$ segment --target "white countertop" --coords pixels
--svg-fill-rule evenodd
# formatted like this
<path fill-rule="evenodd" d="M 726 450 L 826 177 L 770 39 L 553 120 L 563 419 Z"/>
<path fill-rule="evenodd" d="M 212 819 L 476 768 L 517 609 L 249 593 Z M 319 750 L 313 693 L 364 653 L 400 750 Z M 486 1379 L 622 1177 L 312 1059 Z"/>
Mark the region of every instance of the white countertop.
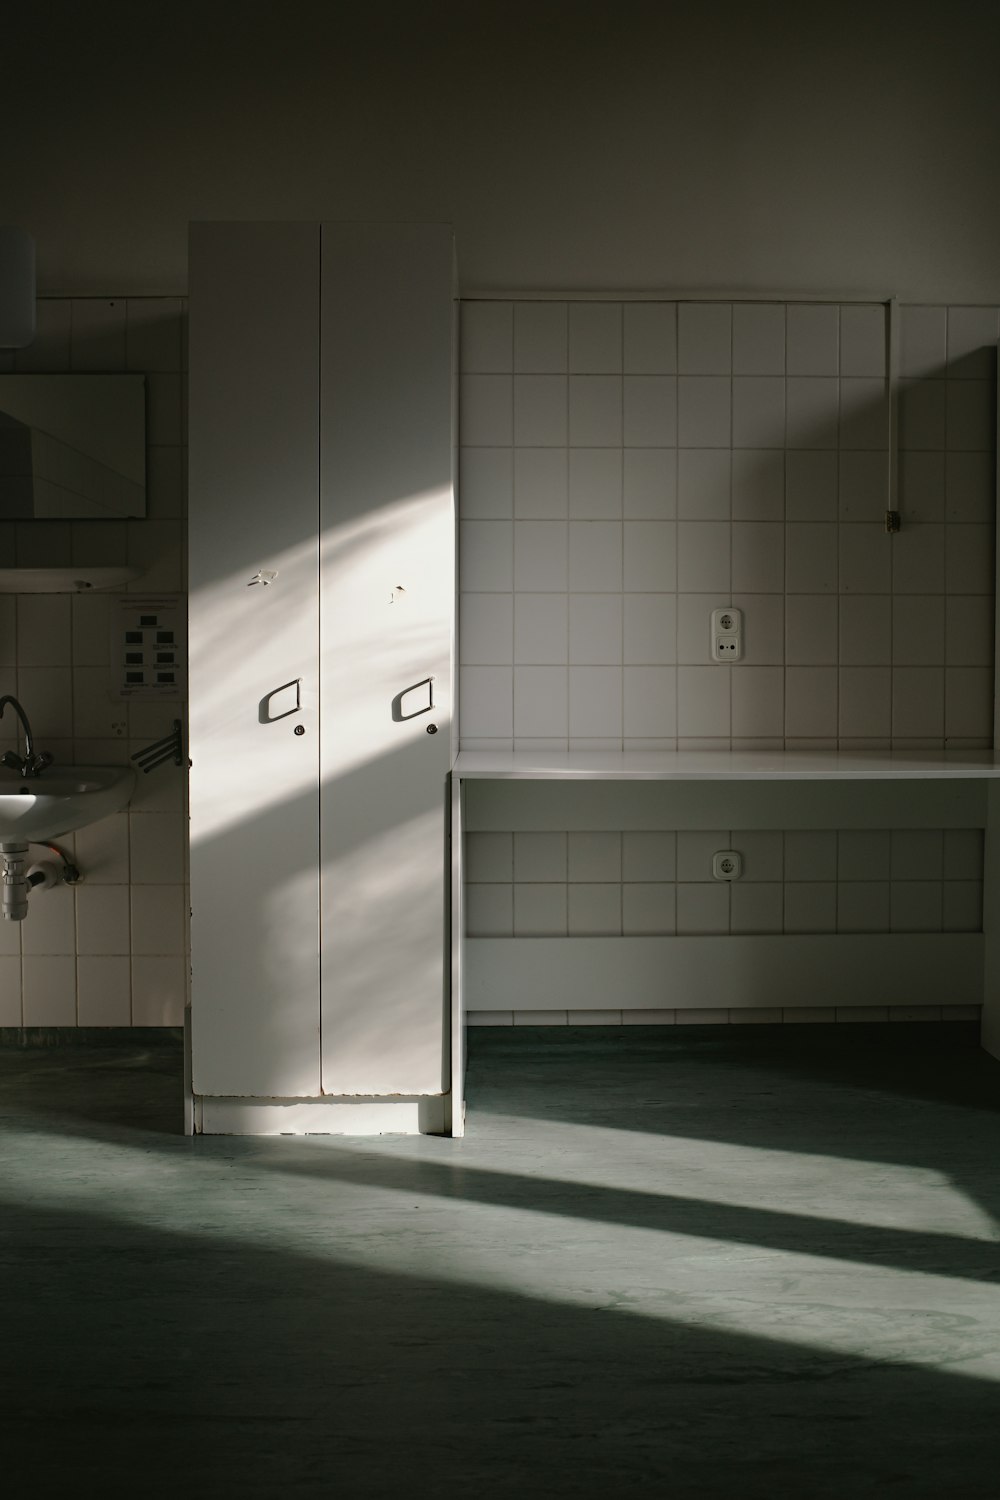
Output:
<path fill-rule="evenodd" d="M 1000 753 L 991 750 L 942 752 L 922 751 L 871 752 L 799 751 L 717 751 L 637 752 L 523 752 L 462 751 L 457 757 L 453 771 L 462 779 L 595 780 L 762 780 L 885 780 L 992 779 L 1000 777 Z"/>

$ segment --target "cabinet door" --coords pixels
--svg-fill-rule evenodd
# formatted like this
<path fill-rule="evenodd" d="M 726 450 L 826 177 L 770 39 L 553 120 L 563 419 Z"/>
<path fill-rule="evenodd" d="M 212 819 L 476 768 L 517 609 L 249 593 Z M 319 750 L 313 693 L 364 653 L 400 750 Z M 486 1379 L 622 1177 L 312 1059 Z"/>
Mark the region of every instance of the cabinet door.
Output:
<path fill-rule="evenodd" d="M 320 1091 L 318 811 L 318 505 L 319 227 L 312 225 L 201 224 L 192 228 L 190 311 L 190 673 L 193 1084 L 198 1094 L 316 1097 Z"/>
<path fill-rule="evenodd" d="M 452 623 L 454 612 L 454 540 L 452 395 L 453 251 L 451 231 L 443 226 L 323 226 L 322 262 L 321 526 L 323 723 L 321 777 L 323 1089 L 332 1094 L 435 1094 L 446 1089 L 447 778 L 450 764 Z"/>

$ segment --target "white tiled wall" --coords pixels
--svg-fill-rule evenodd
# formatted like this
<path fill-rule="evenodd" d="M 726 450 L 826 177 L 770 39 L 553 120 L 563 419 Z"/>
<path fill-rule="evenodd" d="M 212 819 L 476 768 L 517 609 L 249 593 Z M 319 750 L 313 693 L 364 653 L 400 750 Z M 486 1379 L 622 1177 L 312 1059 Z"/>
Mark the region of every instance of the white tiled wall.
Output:
<path fill-rule="evenodd" d="M 679 831 L 651 829 L 639 832 L 476 832 L 467 834 L 467 931 L 472 937 L 657 936 L 667 935 L 981 931 L 983 846 L 981 830 L 867 830 Z M 743 877 L 730 884 L 712 878 L 712 854 L 733 848 L 743 855 Z"/>
<path fill-rule="evenodd" d="M 150 1026 L 182 1024 L 186 982 L 187 927 L 185 774 L 170 763 L 143 777 L 129 809 L 56 842 L 73 856 L 84 877 L 79 885 L 32 893 L 27 920 L 0 924 L 0 1026 Z M 135 593 L 181 593 L 185 586 L 184 526 L 186 481 L 184 393 L 185 304 L 178 298 L 43 299 L 38 305 L 38 337 L 30 348 L 4 357 L 4 368 L 38 371 L 132 370 L 147 375 L 147 519 L 133 521 L 0 523 L 0 565 L 133 564 L 144 573 L 130 588 Z M 109 612 L 118 607 L 115 596 L 0 595 L 0 691 L 12 691 L 24 704 L 40 746 L 62 762 L 124 764 L 132 753 L 169 732 L 174 718 L 184 717 L 183 701 L 128 702 L 111 696 Z M 12 720 L 4 716 L 0 753 L 14 745 Z"/>
<path fill-rule="evenodd" d="M 462 738 L 466 748 L 926 747 L 987 745 L 992 725 L 995 308 L 911 307 L 902 309 L 899 467 L 902 532 L 886 535 L 888 432 L 885 311 L 881 305 L 493 301 L 463 303 L 461 440 Z M 745 615 L 745 659 L 732 667 L 710 662 L 709 613 L 720 604 L 738 605 Z"/>

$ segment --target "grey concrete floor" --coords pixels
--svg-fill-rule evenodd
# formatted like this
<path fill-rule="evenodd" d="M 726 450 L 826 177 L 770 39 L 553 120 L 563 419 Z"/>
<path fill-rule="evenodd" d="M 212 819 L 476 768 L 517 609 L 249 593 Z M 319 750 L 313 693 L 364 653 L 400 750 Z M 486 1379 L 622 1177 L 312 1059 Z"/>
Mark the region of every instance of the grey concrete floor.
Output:
<path fill-rule="evenodd" d="M 183 1138 L 180 1055 L 173 1047 L 0 1051 L 0 1275 L 4 1312 L 0 1381 L 3 1493 L 13 1496 L 479 1496 L 839 1497 L 998 1497 L 1000 1487 L 1000 1071 L 963 1027 L 487 1029 L 472 1032 L 467 1139 Z"/>

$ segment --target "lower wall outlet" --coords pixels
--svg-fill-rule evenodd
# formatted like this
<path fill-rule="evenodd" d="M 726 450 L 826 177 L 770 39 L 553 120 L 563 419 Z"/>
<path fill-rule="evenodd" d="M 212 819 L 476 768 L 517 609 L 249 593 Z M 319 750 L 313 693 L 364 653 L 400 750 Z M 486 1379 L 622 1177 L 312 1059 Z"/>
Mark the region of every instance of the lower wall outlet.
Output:
<path fill-rule="evenodd" d="M 742 857 L 739 852 L 732 850 L 725 850 L 714 853 L 712 863 L 712 872 L 715 879 L 729 882 L 739 879 L 742 874 Z"/>
<path fill-rule="evenodd" d="M 742 657 L 742 615 L 741 610 L 731 607 L 713 609 L 711 616 L 711 647 L 713 659 L 717 661 L 736 661 Z"/>

